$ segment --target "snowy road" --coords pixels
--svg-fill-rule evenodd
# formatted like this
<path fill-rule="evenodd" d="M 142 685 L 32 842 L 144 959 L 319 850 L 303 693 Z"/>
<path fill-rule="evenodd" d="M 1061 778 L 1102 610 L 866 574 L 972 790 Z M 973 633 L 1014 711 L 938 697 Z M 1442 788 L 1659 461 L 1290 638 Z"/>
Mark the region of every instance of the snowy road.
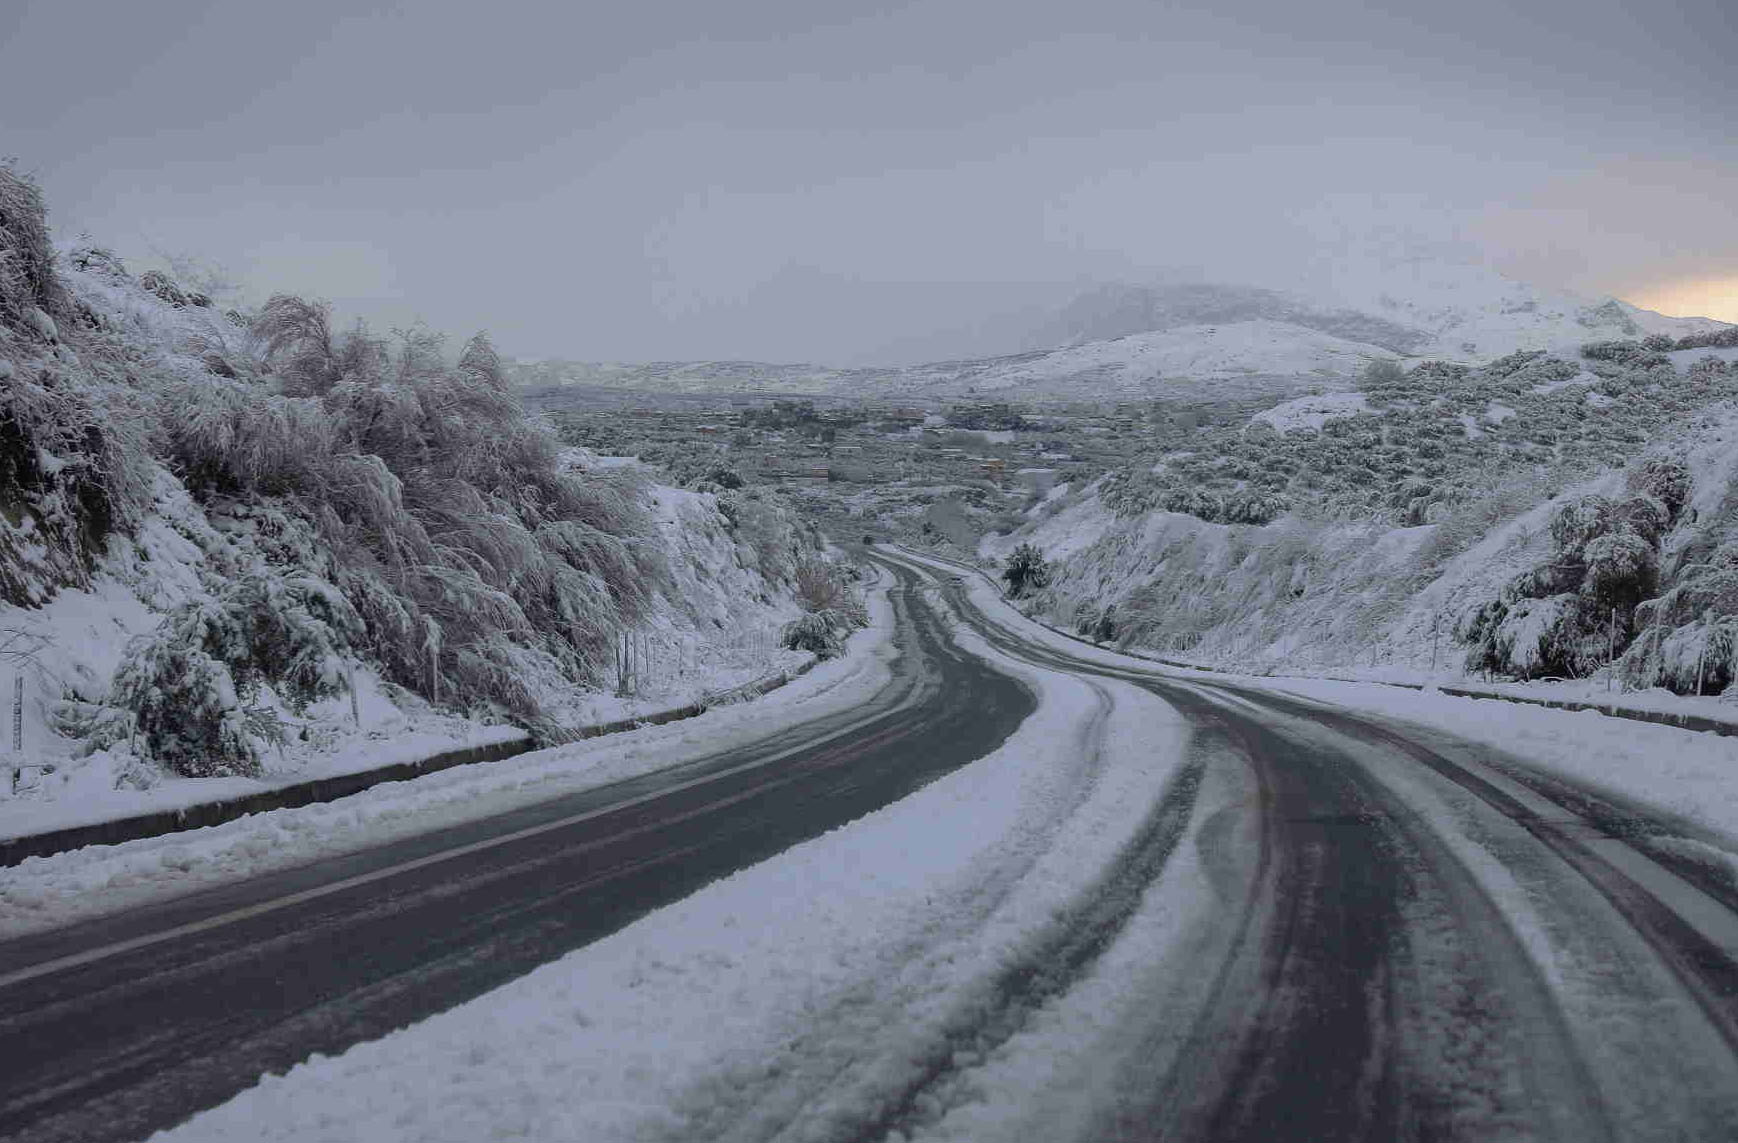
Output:
<path fill-rule="evenodd" d="M 979 581 L 901 557 L 902 672 L 876 705 L 777 740 L 797 752 L 766 768 L 767 747 L 707 761 L 711 781 L 673 792 L 667 774 L 636 788 L 652 800 L 549 829 L 621 798 L 622 786 L 441 839 L 487 846 L 300 903 L 82 965 L 27 967 L 72 945 L 0 945 L 0 1052 L 20 1062 L 0 1082 L 2 1137 L 126 1138 L 245 1087 L 263 1070 L 327 1051 L 180 1125 L 167 1139 L 1003 1140 L 1710 1139 L 1738 1137 L 1738 895 L 1684 822 L 1569 782 L 1464 734 L 1330 705 L 1254 683 L 1155 670 L 1026 624 Z M 372 876 L 364 864 L 315 866 L 321 877 Z M 476 998 L 390 1035 L 382 1031 L 466 997 Z M 392 850 L 395 865 L 422 860 L 414 846 Z M 718 867 L 740 871 L 690 893 Z M 1683 732 L 1646 728 L 1663 745 Z"/>
<path fill-rule="evenodd" d="M 1033 1115 L 1016 1130 L 981 1131 L 975 1108 L 937 1121 L 943 1135 L 1016 1138 L 1041 1128 L 1047 1138 L 1252 1140 L 1449 1138 L 1702 1139 L 1738 1138 L 1738 899 L 1727 882 L 1647 839 L 1671 836 L 1673 828 L 1454 738 L 1220 681 L 1194 682 L 1102 665 L 997 625 L 956 586 L 949 590 L 976 627 L 1009 653 L 1058 668 L 1136 681 L 1180 710 L 1191 727 L 1190 763 L 1205 772 L 1189 835 L 1205 886 L 1192 924 L 1182 926 L 1124 986 L 1125 1013 L 1086 1055 L 1093 1063 L 1028 1103 Z"/>
<path fill-rule="evenodd" d="M 0 945 L 0 1138 L 8 1140 L 130 1140 L 164 1127 L 316 1052 L 331 1053 L 481 994 L 704 884 L 885 804 L 994 748 L 1028 715 L 1034 699 L 1019 683 L 950 646 L 923 601 L 904 586 L 893 593 L 901 664 L 893 682 L 864 707 L 785 730 L 687 766 L 162 905 Z"/>

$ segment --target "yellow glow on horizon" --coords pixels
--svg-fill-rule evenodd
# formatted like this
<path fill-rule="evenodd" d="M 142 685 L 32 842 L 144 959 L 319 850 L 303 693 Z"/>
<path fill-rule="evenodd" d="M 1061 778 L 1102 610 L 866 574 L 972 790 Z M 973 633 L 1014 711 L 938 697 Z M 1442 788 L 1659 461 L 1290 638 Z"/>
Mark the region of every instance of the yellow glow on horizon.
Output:
<path fill-rule="evenodd" d="M 1636 306 L 1671 316 L 1690 317 L 1704 317 L 1738 324 L 1738 277 L 1661 283 L 1627 292 L 1625 298 Z"/>

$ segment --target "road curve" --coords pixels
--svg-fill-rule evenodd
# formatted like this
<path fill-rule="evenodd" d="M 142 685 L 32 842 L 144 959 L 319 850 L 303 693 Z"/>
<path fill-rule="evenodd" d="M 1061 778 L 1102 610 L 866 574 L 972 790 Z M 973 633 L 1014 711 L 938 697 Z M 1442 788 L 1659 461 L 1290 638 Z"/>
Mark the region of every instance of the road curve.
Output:
<path fill-rule="evenodd" d="M 939 776 L 996 748 L 1033 710 L 1034 698 L 1020 683 L 955 648 L 914 586 L 916 573 L 901 570 L 892 592 L 899 652 L 894 682 L 866 708 L 769 733 L 764 741 L 681 767 L 349 856 L 0 945 L 0 1138 L 13 1142 L 132 1140 L 181 1120 L 316 1052 L 329 1055 L 485 992 L 723 876 L 904 796 Z"/>
<path fill-rule="evenodd" d="M 961 583 L 938 576 L 953 608 L 1001 651 L 1049 669 L 1134 682 L 1170 702 L 1192 725 L 1189 763 L 1216 792 L 1193 799 L 1184 838 L 1209 883 L 1188 934 L 1127 985 L 1138 998 L 1092 1053 L 1091 1068 L 1031 1093 L 1032 1118 L 1008 1137 L 1138 1140 L 1738 1139 L 1738 892 L 1664 843 L 1679 827 L 1453 737 L 1228 682 L 1114 664 L 1068 652 L 975 607 Z M 908 1133 L 950 1135 L 948 1091 L 973 1087 L 943 1068 L 905 1102 L 929 1111 L 899 1123 Z M 1057 1118 L 1063 1102 L 1078 1109 L 1072 1119 Z M 1098 952 L 1116 935 L 1099 932 Z"/>

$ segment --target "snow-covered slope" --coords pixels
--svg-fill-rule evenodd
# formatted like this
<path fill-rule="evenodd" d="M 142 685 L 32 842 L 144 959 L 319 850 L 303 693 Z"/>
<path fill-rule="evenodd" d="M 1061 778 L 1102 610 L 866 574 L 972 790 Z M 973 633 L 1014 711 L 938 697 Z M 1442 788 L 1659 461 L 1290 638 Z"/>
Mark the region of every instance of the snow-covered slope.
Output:
<path fill-rule="evenodd" d="M 1614 299 L 1587 298 L 1519 283 L 1483 266 L 1451 261 L 1350 259 L 1330 269 L 1327 284 L 1311 297 L 1254 287 L 1204 283 L 1158 286 L 1110 285 L 1087 291 L 1030 334 L 1026 351 L 1002 356 L 906 366 L 848 368 L 734 361 L 609 364 L 556 361 L 522 362 L 515 377 L 523 386 L 584 385 L 654 392 L 744 392 L 912 400 L 985 396 L 1034 402 L 1287 394 L 1322 381 L 1348 381 L 1370 360 L 1399 357 L 1481 363 L 1524 349 L 1570 351 L 1588 341 L 1661 334 L 1677 337 L 1721 327 L 1710 319 L 1666 317 Z"/>
<path fill-rule="evenodd" d="M 638 366 L 548 362 L 521 365 L 516 379 L 529 388 L 568 384 L 668 393 L 751 392 L 782 396 L 802 394 L 893 400 L 943 400 L 974 396 L 1035 402 L 1189 397 L 1199 399 L 1288 393 L 1321 382 L 1349 382 L 1368 361 L 1397 357 L 1392 350 L 1283 321 L 1253 318 L 1214 325 L 1190 325 L 986 359 L 889 368 L 831 369 L 817 366 L 722 362 L 656 363 Z"/>
<path fill-rule="evenodd" d="M 985 536 L 978 555 L 1000 562 L 1020 543 L 1034 543 L 1051 561 L 1051 584 L 1034 605 L 1049 621 L 1073 628 L 1113 607 L 1119 631 L 1139 623 L 1138 645 L 1198 662 L 1240 670 L 1450 678 L 1462 675 L 1469 648 L 1456 640 L 1470 618 L 1518 576 L 1552 559 L 1552 514 L 1576 496 L 1604 496 L 1615 502 L 1626 496 L 1624 471 L 1613 470 L 1570 487 L 1517 484 L 1508 505 L 1478 504 L 1440 523 L 1402 528 L 1385 523 L 1287 515 L 1261 527 L 1217 524 L 1176 512 L 1151 511 L 1119 518 L 1088 488 L 1073 493 L 1011 534 Z M 1710 407 L 1685 432 L 1657 444 L 1651 455 L 1678 457 L 1692 477 L 1679 523 L 1664 538 L 1659 555 L 1660 591 L 1696 564 L 1718 567 L 1738 552 L 1738 410 L 1730 402 Z M 1737 586 L 1725 595 L 1702 593 L 1666 624 L 1688 624 L 1662 641 L 1666 658 L 1687 655 L 1693 673 L 1703 630 L 1738 603 Z M 1732 652 L 1716 631 L 1707 662 Z"/>
<path fill-rule="evenodd" d="M 1353 376 L 1371 360 L 1396 358 L 1392 351 L 1283 321 L 1259 318 L 1217 325 L 1191 325 L 1066 346 L 1021 358 L 1003 359 L 977 371 L 963 371 L 956 384 L 964 381 L 973 393 L 1031 399 L 1060 398 L 1091 399 L 1176 395 L 1179 387 L 1189 383 L 1261 378 L 1263 390 L 1285 391 L 1288 380 L 1303 384 Z"/>
<path fill-rule="evenodd" d="M 227 312 L 158 272 L 134 277 L 112 253 L 84 244 L 56 253 L 36 187 L 0 165 L 0 679 L 23 682 L 22 747 L 0 758 L 1 832 L 28 833 L 71 804 L 84 820 L 178 801 L 158 787 L 290 779 L 382 764 L 383 742 L 424 734 L 432 753 L 505 722 L 559 740 L 564 729 L 632 714 L 612 691 L 667 707 L 768 672 L 780 622 L 796 617 L 795 574 L 822 561 L 820 536 L 776 498 L 750 489 L 729 510 L 711 495 L 659 487 L 650 474 L 562 455 L 556 438 L 515 402 L 485 336 L 471 340 L 453 365 L 432 339 L 409 338 L 396 355 L 363 327 L 334 336 L 324 308 L 280 295 L 255 315 Z"/>

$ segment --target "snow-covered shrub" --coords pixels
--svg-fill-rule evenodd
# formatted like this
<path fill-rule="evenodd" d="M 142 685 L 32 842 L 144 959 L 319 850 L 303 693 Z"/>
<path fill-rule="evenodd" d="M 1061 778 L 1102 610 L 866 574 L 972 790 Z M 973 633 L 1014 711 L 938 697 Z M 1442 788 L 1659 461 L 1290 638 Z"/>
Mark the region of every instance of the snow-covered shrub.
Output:
<path fill-rule="evenodd" d="M 41 196 L 33 184 L 0 164 L 0 503 L 7 508 L 0 526 L 0 598 L 18 605 L 40 603 L 59 586 L 82 583 L 112 530 L 133 528 L 151 503 L 152 478 L 148 446 L 149 417 L 126 377 L 110 377 L 103 366 L 104 341 L 58 278 L 49 244 Z"/>
<path fill-rule="evenodd" d="M 193 644 L 164 633 L 140 638 L 129 647 L 127 660 L 117 673 L 112 690 L 113 698 L 130 712 L 150 754 L 177 773 L 189 776 L 257 773 L 259 762 L 258 751 L 250 737 L 233 677 L 224 663 Z"/>
<path fill-rule="evenodd" d="M 1670 527 L 1672 514 L 1666 505 L 1652 495 L 1643 494 L 1631 496 L 1615 506 L 1615 513 L 1618 520 L 1649 544 L 1657 546 Z"/>
<path fill-rule="evenodd" d="M 362 620 L 334 586 L 309 577 L 258 573 L 242 578 L 220 597 L 187 604 L 168 615 L 155 631 L 132 640 L 111 687 L 110 704 L 129 712 L 149 754 L 180 774 L 191 776 L 257 771 L 256 738 L 270 738 L 271 719 L 249 705 L 266 685 L 293 711 L 303 711 L 312 701 L 344 692 L 345 678 L 341 655 L 361 632 Z"/>
<path fill-rule="evenodd" d="M 1001 578 L 1007 582 L 1009 598 L 1019 599 L 1030 592 L 1045 587 L 1049 581 L 1050 570 L 1041 550 L 1031 543 L 1021 543 L 1007 557 Z"/>
<path fill-rule="evenodd" d="M 1656 547 L 1634 531 L 1624 528 L 1591 539 L 1582 550 L 1580 561 L 1586 569 L 1581 587 L 1581 596 L 1601 608 L 1632 609 L 1643 599 L 1652 595 L 1657 587 L 1658 563 Z"/>
<path fill-rule="evenodd" d="M 1574 498 L 1557 507 L 1550 519 L 1550 533 L 1555 553 L 1573 555 L 1590 540 L 1608 530 L 1614 519 L 1615 507 L 1609 499 L 1595 495 L 1587 495 Z"/>
<path fill-rule="evenodd" d="M 1649 496 L 1637 496 L 1618 504 L 1599 496 L 1580 496 L 1562 503 L 1550 517 L 1552 552 L 1549 561 L 1516 575 L 1502 588 L 1498 598 L 1474 609 L 1457 627 L 1457 637 L 1471 645 L 1468 668 L 1529 678 L 1543 675 L 1582 676 L 1602 666 L 1614 651 L 1623 651 L 1633 635 L 1637 606 L 1658 590 L 1660 522 L 1665 508 Z"/>
<path fill-rule="evenodd" d="M 55 274 L 44 201 L 35 182 L 0 161 L 0 354 L 25 337 L 51 343 L 58 339 L 58 326 L 70 324 L 74 316 L 72 301 Z"/>
<path fill-rule="evenodd" d="M 841 633 L 832 616 L 824 612 L 809 612 L 785 625 L 781 632 L 780 645 L 787 649 L 811 652 L 823 658 L 829 658 L 841 652 L 843 648 Z"/>
<path fill-rule="evenodd" d="M 1693 482 L 1690 470 L 1681 458 L 1656 456 L 1644 459 L 1641 464 L 1631 470 L 1627 478 L 1627 486 L 1633 494 L 1649 496 L 1660 502 L 1666 509 L 1670 519 L 1675 520 L 1689 497 Z"/>
<path fill-rule="evenodd" d="M 794 582 L 797 602 L 805 611 L 822 611 L 839 606 L 849 594 L 849 584 L 844 570 L 833 564 L 817 558 L 807 558 L 800 561 L 795 567 Z"/>

